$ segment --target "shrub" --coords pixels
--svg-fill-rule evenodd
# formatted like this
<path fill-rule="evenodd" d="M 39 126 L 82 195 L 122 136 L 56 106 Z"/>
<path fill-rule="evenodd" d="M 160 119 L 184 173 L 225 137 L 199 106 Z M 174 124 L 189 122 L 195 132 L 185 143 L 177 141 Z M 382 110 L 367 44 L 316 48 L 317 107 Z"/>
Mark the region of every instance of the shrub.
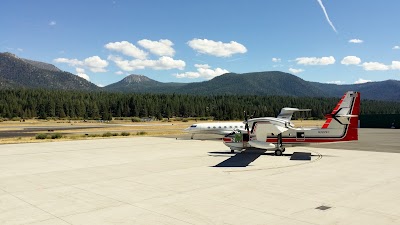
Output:
<path fill-rule="evenodd" d="M 35 138 L 38 139 L 46 139 L 47 138 L 47 134 L 41 133 L 37 134 L 36 134 Z"/>
<path fill-rule="evenodd" d="M 83 137 L 100 137 L 103 135 L 97 134 L 87 134 L 83 135 Z"/>
<path fill-rule="evenodd" d="M 112 136 L 118 136 L 120 134 L 116 133 L 112 133 Z"/>
<path fill-rule="evenodd" d="M 63 137 L 62 134 L 58 133 L 55 133 L 51 135 L 51 139 L 59 139 Z"/>
<path fill-rule="evenodd" d="M 141 119 L 138 117 L 134 117 L 130 120 L 133 122 L 141 122 Z"/>
<path fill-rule="evenodd" d="M 138 135 L 145 135 L 148 133 L 144 131 L 139 131 L 135 134 Z"/>
<path fill-rule="evenodd" d="M 112 133 L 110 132 L 106 132 L 105 134 L 104 132 L 102 136 L 104 137 L 108 137 L 112 136 Z"/>
<path fill-rule="evenodd" d="M 190 120 L 186 119 L 183 119 L 182 122 L 188 122 Z"/>
<path fill-rule="evenodd" d="M 124 136 L 129 136 L 131 134 L 128 132 L 122 132 L 121 135 Z"/>

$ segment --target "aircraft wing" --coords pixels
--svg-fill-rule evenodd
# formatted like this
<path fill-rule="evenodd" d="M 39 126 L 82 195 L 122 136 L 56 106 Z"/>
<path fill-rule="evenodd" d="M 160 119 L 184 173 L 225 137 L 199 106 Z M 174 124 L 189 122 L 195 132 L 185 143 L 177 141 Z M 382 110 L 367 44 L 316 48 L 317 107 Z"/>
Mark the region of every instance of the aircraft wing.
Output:
<path fill-rule="evenodd" d="M 250 140 L 248 143 L 253 147 L 264 149 L 272 149 L 276 148 L 275 144 L 270 143 L 266 142 L 268 134 L 272 134 L 276 135 L 288 130 L 288 128 L 278 125 L 267 122 L 258 122 L 256 126 L 255 132 L 256 136 L 256 140 Z"/>
<path fill-rule="evenodd" d="M 258 141 L 265 141 L 267 138 L 268 134 L 272 134 L 276 135 L 286 131 L 288 130 L 288 128 L 270 123 L 262 122 L 258 122 L 256 127 L 255 134 L 256 132 L 256 137 Z"/>

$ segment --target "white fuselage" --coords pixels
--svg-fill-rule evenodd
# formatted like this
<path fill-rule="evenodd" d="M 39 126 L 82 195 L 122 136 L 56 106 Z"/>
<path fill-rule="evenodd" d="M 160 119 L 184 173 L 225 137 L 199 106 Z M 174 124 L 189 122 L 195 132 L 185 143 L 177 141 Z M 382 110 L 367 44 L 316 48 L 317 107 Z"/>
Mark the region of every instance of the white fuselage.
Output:
<path fill-rule="evenodd" d="M 191 134 L 216 134 L 225 135 L 230 133 L 234 131 L 235 130 L 245 130 L 245 124 L 242 122 L 216 122 L 214 123 L 202 123 L 194 124 L 189 127 L 185 129 L 185 131 Z"/>

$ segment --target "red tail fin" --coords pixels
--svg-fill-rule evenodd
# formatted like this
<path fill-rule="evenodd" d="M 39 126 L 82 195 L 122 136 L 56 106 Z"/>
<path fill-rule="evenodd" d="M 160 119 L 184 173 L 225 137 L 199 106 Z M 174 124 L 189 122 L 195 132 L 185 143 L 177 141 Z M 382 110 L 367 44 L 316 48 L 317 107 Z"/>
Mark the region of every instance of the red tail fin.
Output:
<path fill-rule="evenodd" d="M 335 129 L 345 129 L 345 135 L 342 140 L 345 141 L 358 140 L 358 118 L 360 111 L 360 92 L 348 91 L 344 95 L 330 114 L 326 115 L 327 119 L 321 129 L 326 129 L 330 128 Z"/>
<path fill-rule="evenodd" d="M 356 97 L 355 97 L 352 110 L 351 113 L 352 117 L 350 117 L 350 122 L 346 136 L 344 137 L 345 141 L 358 140 L 358 125 L 360 110 L 360 92 L 355 92 Z"/>

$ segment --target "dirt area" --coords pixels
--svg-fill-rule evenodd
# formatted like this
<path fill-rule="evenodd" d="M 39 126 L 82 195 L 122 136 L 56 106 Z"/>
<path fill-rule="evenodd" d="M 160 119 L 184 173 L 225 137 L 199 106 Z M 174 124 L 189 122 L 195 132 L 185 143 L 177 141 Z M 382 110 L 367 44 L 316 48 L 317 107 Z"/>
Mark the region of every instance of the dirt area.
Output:
<path fill-rule="evenodd" d="M 130 133 L 130 136 L 138 135 L 161 136 L 181 135 L 185 133 L 183 130 L 192 124 L 197 123 L 218 122 L 220 121 L 201 121 L 189 120 L 188 122 L 176 121 L 163 121 L 141 122 L 132 122 L 128 120 L 115 120 L 108 122 L 75 120 L 77 121 L 67 120 L 26 120 L 25 122 L 19 121 L 4 121 L 0 123 L 0 144 L 9 143 L 19 143 L 45 141 L 57 141 L 53 139 L 38 140 L 34 137 L 38 134 L 42 133 L 51 135 L 55 133 L 60 133 L 65 137 L 60 140 L 70 139 L 74 140 L 75 139 L 92 138 L 96 135 L 101 136 L 105 133 L 109 132 L 118 134 L 118 138 L 124 132 Z M 324 121 L 317 120 L 294 120 L 293 123 L 298 127 L 321 127 Z"/>

